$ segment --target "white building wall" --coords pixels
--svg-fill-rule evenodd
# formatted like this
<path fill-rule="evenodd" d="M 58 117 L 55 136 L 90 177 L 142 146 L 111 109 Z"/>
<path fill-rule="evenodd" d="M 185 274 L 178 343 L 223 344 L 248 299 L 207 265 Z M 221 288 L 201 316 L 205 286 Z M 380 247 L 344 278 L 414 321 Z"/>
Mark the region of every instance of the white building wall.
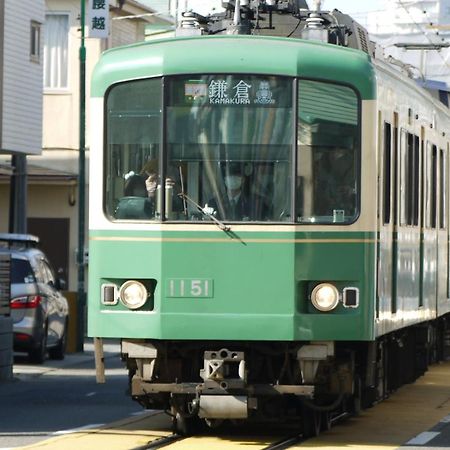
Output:
<path fill-rule="evenodd" d="M 63 89 L 44 89 L 44 100 L 43 109 L 44 113 L 43 134 L 43 150 L 61 150 L 65 152 L 77 151 L 79 147 L 79 75 L 80 22 L 79 18 L 80 10 L 79 2 L 60 0 L 46 0 L 47 8 L 47 13 L 59 13 L 68 14 L 69 19 L 68 52 L 68 87 Z M 86 50 L 86 98 L 89 98 L 90 90 L 90 76 L 103 48 L 103 42 L 99 39 L 92 39 L 86 38 L 85 42 Z M 50 164 L 52 168 L 69 171 L 66 166 L 69 155 L 64 153 L 53 157 L 58 161 L 56 165 Z M 89 125 L 89 116 L 86 116 L 86 124 Z"/>
<path fill-rule="evenodd" d="M 0 146 L 2 150 L 31 154 L 38 154 L 42 151 L 42 60 L 36 62 L 31 60 L 30 53 L 31 21 L 44 23 L 44 0 L 5 0 L 4 26 L 3 81 L 2 128 L 2 141 Z"/>
<path fill-rule="evenodd" d="M 67 13 L 69 17 L 68 60 L 68 85 L 66 89 L 44 89 L 44 97 L 43 150 L 52 152 L 48 160 L 41 159 L 45 165 L 50 162 L 49 166 L 55 169 L 77 173 L 71 160 L 71 153 L 78 152 L 79 144 L 79 68 L 80 28 L 80 5 L 79 1 L 57 0 L 46 0 L 47 8 L 47 13 Z M 144 40 L 144 25 L 142 21 L 125 19 L 115 20 L 121 16 L 113 12 L 110 17 L 110 39 L 89 38 L 86 22 L 86 37 L 85 41 L 86 51 L 86 147 L 89 148 L 89 133 L 90 115 L 89 111 L 90 81 L 93 70 L 102 52 L 107 48 L 130 44 Z M 134 12 L 136 14 L 145 13 L 145 8 Z M 123 15 L 133 14 L 133 12 L 126 10 Z"/>

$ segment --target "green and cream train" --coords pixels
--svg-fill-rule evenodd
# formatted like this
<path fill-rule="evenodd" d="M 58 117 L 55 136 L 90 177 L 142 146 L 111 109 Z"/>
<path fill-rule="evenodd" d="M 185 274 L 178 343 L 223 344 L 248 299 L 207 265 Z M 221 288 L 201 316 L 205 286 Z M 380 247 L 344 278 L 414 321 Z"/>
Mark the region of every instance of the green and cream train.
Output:
<path fill-rule="evenodd" d="M 449 297 L 449 166 L 450 116 L 448 107 L 397 66 L 377 58 L 364 30 L 342 13 L 296 10 L 295 3 L 276 2 L 273 7 L 259 1 L 259 25 L 255 27 L 250 6 L 214 18 L 209 32 L 204 18 L 191 13 L 180 36 L 108 50 L 94 69 L 91 93 L 91 137 L 88 330 L 90 337 L 121 338 L 123 358 L 129 368 L 131 396 L 145 407 L 168 409 L 174 417 L 178 430 L 184 432 L 200 418 L 210 425 L 226 420 L 293 419 L 303 423 L 304 433 L 314 434 L 338 412 L 374 403 L 403 383 L 412 381 L 447 352 Z M 261 18 L 270 16 L 271 24 L 280 19 L 283 37 L 272 35 L 274 26 L 263 28 Z M 325 42 L 303 39 L 309 35 L 325 35 Z"/>

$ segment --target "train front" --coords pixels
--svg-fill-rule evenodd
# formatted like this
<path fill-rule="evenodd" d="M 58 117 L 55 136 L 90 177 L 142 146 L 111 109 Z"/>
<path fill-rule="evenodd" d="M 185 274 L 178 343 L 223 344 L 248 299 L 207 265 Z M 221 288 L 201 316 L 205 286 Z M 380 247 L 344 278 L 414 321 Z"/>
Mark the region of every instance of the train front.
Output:
<path fill-rule="evenodd" d="M 373 150 L 374 80 L 369 58 L 362 52 L 299 40 L 237 36 L 220 36 L 167 40 L 108 51 L 96 69 L 93 80 L 90 191 L 89 336 L 122 338 L 122 353 L 129 369 L 132 397 L 148 408 L 171 408 L 180 425 L 199 417 L 211 424 L 227 419 L 298 417 L 317 417 L 319 411 L 354 393 L 358 342 L 373 339 L 373 311 L 375 260 L 375 154 Z"/>

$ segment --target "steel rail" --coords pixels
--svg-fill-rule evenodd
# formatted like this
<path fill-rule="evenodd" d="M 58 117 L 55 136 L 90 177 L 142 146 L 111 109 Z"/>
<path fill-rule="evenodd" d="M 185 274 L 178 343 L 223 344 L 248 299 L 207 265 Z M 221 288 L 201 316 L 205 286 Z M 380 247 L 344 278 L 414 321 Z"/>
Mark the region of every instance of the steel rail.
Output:
<path fill-rule="evenodd" d="M 273 443 L 268 446 L 265 447 L 261 450 L 281 450 L 286 449 L 296 444 L 302 443 L 303 442 L 307 440 L 307 438 L 304 438 L 302 434 L 298 434 L 298 435 L 287 437 Z"/>
<path fill-rule="evenodd" d="M 187 437 L 177 434 L 174 434 L 166 436 L 157 439 L 139 447 L 136 447 L 131 450 L 150 450 L 157 449 L 169 446 L 170 445 L 175 442 L 185 439 Z"/>

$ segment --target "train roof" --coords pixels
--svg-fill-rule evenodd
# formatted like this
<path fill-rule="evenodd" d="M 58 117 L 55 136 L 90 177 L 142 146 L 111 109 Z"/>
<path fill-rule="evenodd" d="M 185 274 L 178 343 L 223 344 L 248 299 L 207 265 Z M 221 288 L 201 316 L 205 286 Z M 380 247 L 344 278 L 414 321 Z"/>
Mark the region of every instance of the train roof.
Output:
<path fill-rule="evenodd" d="M 369 55 L 359 50 L 308 40 L 250 35 L 217 35 L 211 36 L 172 38 L 146 42 L 112 49 L 105 52 L 97 65 L 93 75 L 91 97 L 102 97 L 111 84 L 133 79 L 178 74 L 233 73 L 265 74 L 309 78 L 338 82 L 355 86 L 363 99 L 374 99 L 376 95 L 376 83 L 374 69 Z"/>

